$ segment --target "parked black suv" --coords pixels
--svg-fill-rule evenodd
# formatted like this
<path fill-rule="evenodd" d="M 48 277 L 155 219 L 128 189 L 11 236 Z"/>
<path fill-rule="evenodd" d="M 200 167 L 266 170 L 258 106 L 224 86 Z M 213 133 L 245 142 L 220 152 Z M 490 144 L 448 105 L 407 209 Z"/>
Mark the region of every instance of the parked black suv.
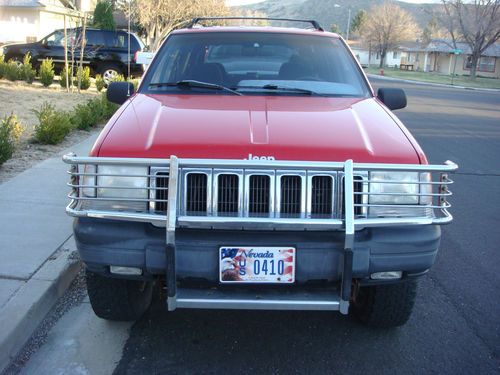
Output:
<path fill-rule="evenodd" d="M 128 41 L 128 33 L 124 31 L 109 31 L 87 28 L 84 36 L 86 40 L 83 59 L 83 64 L 89 66 L 93 76 L 97 73 L 102 75 L 105 81 L 110 81 L 115 76 L 119 74 L 127 75 L 128 71 L 127 67 Z M 27 52 L 31 53 L 33 66 L 37 69 L 43 59 L 52 57 L 56 71 L 60 71 L 64 65 L 64 30 L 56 30 L 36 43 L 12 44 L 2 46 L 6 61 L 11 59 L 21 61 Z M 81 52 L 82 28 L 67 29 L 68 45 L 68 58 L 79 61 Z M 135 34 L 130 33 L 130 51 L 131 75 L 138 76 L 143 74 L 143 66 L 135 63 L 135 53 L 144 49 L 144 44 Z"/>

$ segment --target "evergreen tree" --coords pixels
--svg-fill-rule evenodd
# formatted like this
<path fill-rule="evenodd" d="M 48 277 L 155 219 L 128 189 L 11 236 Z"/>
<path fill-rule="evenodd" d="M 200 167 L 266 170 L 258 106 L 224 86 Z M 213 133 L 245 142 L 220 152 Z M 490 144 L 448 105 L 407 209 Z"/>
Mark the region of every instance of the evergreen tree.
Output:
<path fill-rule="evenodd" d="M 92 23 L 94 27 L 99 28 L 103 30 L 115 30 L 115 22 L 113 16 L 113 6 L 111 2 L 107 0 L 99 0 L 96 5 L 94 12 L 93 19 L 93 23 Z"/>

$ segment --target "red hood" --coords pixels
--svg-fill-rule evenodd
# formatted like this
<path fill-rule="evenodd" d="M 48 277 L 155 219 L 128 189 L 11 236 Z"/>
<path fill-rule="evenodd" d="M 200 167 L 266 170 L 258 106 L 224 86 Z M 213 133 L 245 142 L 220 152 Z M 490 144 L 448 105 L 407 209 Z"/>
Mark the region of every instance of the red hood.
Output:
<path fill-rule="evenodd" d="M 411 142 L 397 123 L 375 99 L 343 98 L 329 98 L 284 96 L 171 95 L 151 95 L 137 94 L 119 116 L 115 116 L 116 122 L 108 127 L 108 133 L 103 135 L 95 146 L 93 154 L 98 152 L 99 156 L 165 158 L 171 155 L 187 158 L 198 158 L 243 159 L 258 156 L 273 157 L 278 160 L 339 161 L 350 159 L 360 162 L 420 163 L 419 158 Z"/>

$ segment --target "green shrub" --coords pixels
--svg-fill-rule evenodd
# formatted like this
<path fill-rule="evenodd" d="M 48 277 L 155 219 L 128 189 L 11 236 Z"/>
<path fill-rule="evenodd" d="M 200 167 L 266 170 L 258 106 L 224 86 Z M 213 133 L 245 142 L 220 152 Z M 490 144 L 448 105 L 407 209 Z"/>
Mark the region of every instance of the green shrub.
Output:
<path fill-rule="evenodd" d="M 4 55 L 0 55 L 0 79 L 4 77 L 5 73 L 5 66 L 6 64 L 4 59 Z"/>
<path fill-rule="evenodd" d="M 83 67 L 83 69 L 78 69 L 76 77 L 74 81 L 74 86 L 78 87 L 78 80 L 81 75 L 81 84 L 80 89 L 83 90 L 87 90 L 90 86 L 91 83 L 90 78 L 90 68 L 88 67 Z"/>
<path fill-rule="evenodd" d="M 5 116 L 0 122 L 0 165 L 12 157 L 16 144 L 21 136 L 23 132 L 23 128 L 15 115 L 11 114 L 10 116 Z"/>
<path fill-rule="evenodd" d="M 43 85 L 43 86 L 47 87 L 51 85 L 53 83 L 54 77 L 54 65 L 52 59 L 44 59 L 39 69 L 40 82 L 41 81 Z"/>
<path fill-rule="evenodd" d="M 101 117 L 104 121 L 112 117 L 115 112 L 117 111 L 120 106 L 107 100 L 106 93 L 102 93 L 100 98 L 98 99 L 100 103 L 99 102 L 99 106 L 101 113 Z"/>
<path fill-rule="evenodd" d="M 95 77 L 95 82 L 96 88 L 98 92 L 101 92 L 105 86 L 105 83 L 101 75 L 99 74 L 98 73 Z"/>
<path fill-rule="evenodd" d="M 27 53 L 26 53 L 23 59 L 23 64 L 20 68 L 20 70 L 21 78 L 26 82 L 30 84 L 34 81 L 36 74 L 35 68 L 34 70 L 31 63 L 31 57 L 29 52 Z"/>
<path fill-rule="evenodd" d="M 134 91 L 137 91 L 138 86 L 140 82 L 140 79 L 129 79 L 128 81 L 132 83 L 134 87 Z"/>
<path fill-rule="evenodd" d="M 5 63 L 4 77 L 11 81 L 15 81 L 21 79 L 21 68 L 19 63 L 13 60 L 10 60 L 6 65 Z"/>
<path fill-rule="evenodd" d="M 57 111 L 54 106 L 45 101 L 39 110 L 34 110 L 33 113 L 38 117 L 38 123 L 34 129 L 34 137 L 37 142 L 44 144 L 56 144 L 61 142 L 69 133 L 72 129 L 72 126 L 70 116 L 67 112 L 61 111 Z"/>
<path fill-rule="evenodd" d="M 64 67 L 61 72 L 60 75 L 60 83 L 61 87 L 66 88 L 68 87 L 68 83 L 66 80 L 66 67 Z M 71 83 L 74 77 L 73 78 L 73 73 L 71 68 L 69 68 L 68 73 L 69 83 Z"/>
<path fill-rule="evenodd" d="M 100 107 L 95 105 L 98 100 L 94 99 L 89 101 L 86 103 L 77 105 L 72 112 L 71 121 L 74 126 L 75 127 L 81 130 L 88 130 L 92 127 L 98 124 L 102 119 L 102 112 Z"/>
<path fill-rule="evenodd" d="M 112 77 L 111 82 L 124 82 L 125 80 L 125 79 L 124 75 L 120 74 L 117 74 L 113 79 Z"/>

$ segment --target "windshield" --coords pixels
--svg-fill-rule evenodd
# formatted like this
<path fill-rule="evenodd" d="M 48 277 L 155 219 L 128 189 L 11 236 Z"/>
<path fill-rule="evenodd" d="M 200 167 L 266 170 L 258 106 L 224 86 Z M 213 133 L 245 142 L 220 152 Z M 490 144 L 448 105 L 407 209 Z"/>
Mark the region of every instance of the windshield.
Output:
<path fill-rule="evenodd" d="M 321 36 L 277 33 L 248 32 L 204 32 L 171 35 L 161 49 L 145 77 L 141 89 L 147 92 L 176 92 L 189 89 L 193 93 L 230 94 L 225 90 L 209 90 L 201 85 L 173 85 L 183 81 L 196 81 L 221 86 L 246 94 L 346 96 L 365 97 L 369 95 L 368 87 L 351 55 L 339 39 Z"/>

